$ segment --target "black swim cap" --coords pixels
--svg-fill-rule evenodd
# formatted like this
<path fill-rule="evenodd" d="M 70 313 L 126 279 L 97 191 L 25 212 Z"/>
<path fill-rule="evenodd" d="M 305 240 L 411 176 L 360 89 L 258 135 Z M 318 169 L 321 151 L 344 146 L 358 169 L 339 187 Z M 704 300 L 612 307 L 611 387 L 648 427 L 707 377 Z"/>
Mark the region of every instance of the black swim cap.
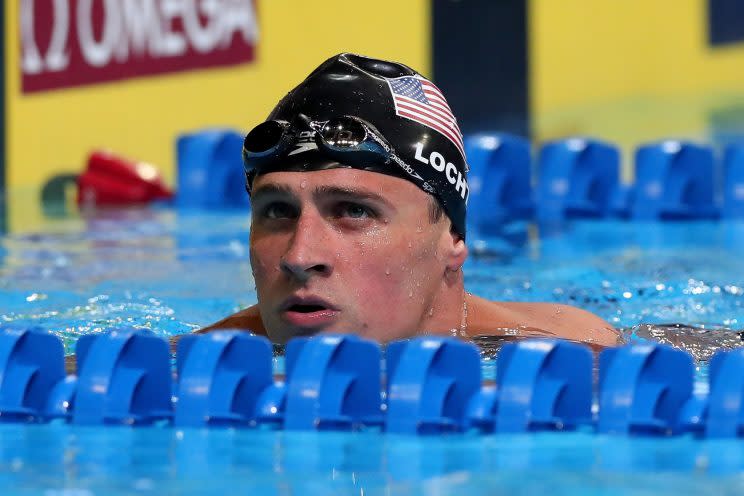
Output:
<path fill-rule="evenodd" d="M 464 237 L 466 205 L 469 193 L 466 175 L 468 168 L 464 153 L 461 134 L 454 117 L 444 97 L 437 87 L 418 73 L 403 64 L 344 53 L 327 60 L 282 99 L 270 114 L 268 120 L 292 123 L 304 120 L 320 123 L 344 116 L 351 116 L 363 120 L 382 136 L 403 163 L 391 161 L 383 167 L 360 167 L 338 162 L 326 156 L 309 140 L 297 143 L 287 157 L 282 158 L 270 170 L 315 170 L 332 167 L 350 166 L 387 174 L 407 179 L 435 197 L 451 221 L 456 232 Z M 257 168 L 254 174 L 260 174 L 265 171 Z"/>

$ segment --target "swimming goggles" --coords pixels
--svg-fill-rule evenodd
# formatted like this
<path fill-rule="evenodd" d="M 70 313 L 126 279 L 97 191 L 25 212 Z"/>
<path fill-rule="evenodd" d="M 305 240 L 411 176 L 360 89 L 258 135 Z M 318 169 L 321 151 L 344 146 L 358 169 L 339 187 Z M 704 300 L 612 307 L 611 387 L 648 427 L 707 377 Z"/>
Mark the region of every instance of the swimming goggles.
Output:
<path fill-rule="evenodd" d="M 308 149 L 316 149 L 321 153 L 345 166 L 403 176 L 418 183 L 426 191 L 434 194 L 434 188 L 409 165 L 400 158 L 377 130 L 369 123 L 357 117 L 346 115 L 332 118 L 326 121 L 312 121 L 304 115 L 299 115 L 296 124 L 281 120 L 271 120 L 263 122 L 250 131 L 244 140 L 242 155 L 249 188 L 255 175 L 275 170 L 282 170 L 282 162 L 290 156 Z"/>

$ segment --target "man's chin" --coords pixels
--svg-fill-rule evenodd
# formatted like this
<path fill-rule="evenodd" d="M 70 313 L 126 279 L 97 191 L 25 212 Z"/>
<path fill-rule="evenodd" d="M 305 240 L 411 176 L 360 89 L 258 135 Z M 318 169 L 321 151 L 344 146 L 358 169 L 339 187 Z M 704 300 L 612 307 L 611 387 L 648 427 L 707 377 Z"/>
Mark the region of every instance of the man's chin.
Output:
<path fill-rule="evenodd" d="M 304 327 L 290 326 L 281 328 L 277 332 L 269 334 L 273 341 L 285 344 L 293 338 L 311 337 L 325 333 L 332 333 L 336 332 L 332 328 L 326 327 Z M 275 338 L 271 336 L 277 336 Z"/>
<path fill-rule="evenodd" d="M 347 326 L 337 325 L 329 325 L 331 326 L 309 327 L 286 327 L 282 329 L 278 333 L 274 334 L 283 337 L 283 342 L 285 343 L 293 338 L 310 337 L 327 334 L 359 334 Z"/>

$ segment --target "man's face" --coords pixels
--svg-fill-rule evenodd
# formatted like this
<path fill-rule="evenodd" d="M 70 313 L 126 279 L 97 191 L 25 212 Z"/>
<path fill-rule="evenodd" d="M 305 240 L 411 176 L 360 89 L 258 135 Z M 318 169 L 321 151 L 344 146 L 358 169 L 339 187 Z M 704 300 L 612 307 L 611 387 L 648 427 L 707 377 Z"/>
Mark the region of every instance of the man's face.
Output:
<path fill-rule="evenodd" d="M 295 336 L 312 334 L 323 331 L 353 333 L 381 341 L 403 338 L 413 334 L 432 309 L 432 300 L 443 283 L 447 246 L 452 243 L 447 218 L 431 223 L 429 212 L 429 196 L 408 181 L 376 173 L 344 168 L 310 172 L 273 172 L 258 177 L 253 184 L 250 256 L 258 294 L 258 306 L 269 337 L 274 341 L 282 343 Z"/>

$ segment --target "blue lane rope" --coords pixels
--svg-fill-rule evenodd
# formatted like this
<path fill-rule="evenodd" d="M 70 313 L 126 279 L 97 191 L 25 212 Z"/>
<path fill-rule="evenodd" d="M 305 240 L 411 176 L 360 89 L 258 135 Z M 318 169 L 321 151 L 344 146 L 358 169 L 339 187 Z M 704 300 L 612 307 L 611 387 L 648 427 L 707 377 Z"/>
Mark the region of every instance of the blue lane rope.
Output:
<path fill-rule="evenodd" d="M 528 340 L 504 345 L 497 358 L 496 384 L 483 384 L 477 346 L 454 338 L 424 337 L 388 344 L 384 359 L 379 345 L 354 335 L 326 335 L 289 341 L 284 381 L 273 378 L 271 345 L 266 338 L 235 330 L 185 336 L 178 345 L 175 375 L 172 371 L 167 341 L 148 331 L 126 328 L 81 338 L 77 343 L 78 375 L 65 376 L 63 343 L 54 335 L 38 328 L 0 328 L 0 422 L 46 422 L 54 420 L 87 425 L 150 425 L 157 422 L 183 427 L 227 426 L 249 428 L 260 426 L 290 430 L 342 430 L 373 429 L 402 434 L 439 434 L 453 432 L 508 433 L 583 429 L 607 434 L 665 436 L 687 433 L 708 438 L 736 438 L 744 435 L 744 350 L 718 352 L 711 361 L 709 394 L 693 396 L 693 361 L 691 355 L 663 344 L 646 344 L 607 349 L 600 354 L 596 408 L 592 414 L 592 352 L 585 346 L 558 340 Z"/>
<path fill-rule="evenodd" d="M 533 152 L 529 140 L 505 133 L 476 133 L 463 137 L 469 164 L 469 203 L 468 228 L 476 238 L 508 236 L 505 225 L 516 221 L 537 221 L 547 224 L 582 218 L 617 218 L 643 220 L 685 220 L 744 217 L 744 143 L 730 143 L 718 159 L 711 146 L 675 139 L 667 139 L 637 145 L 632 158 L 634 183 L 621 183 L 621 155 L 618 145 L 588 137 L 571 137 L 542 144 Z M 240 130 L 207 128 L 180 135 L 175 142 L 178 166 L 177 206 L 182 208 L 221 209 L 228 207 L 249 207 L 240 152 L 243 134 Z"/>
<path fill-rule="evenodd" d="M 632 159 L 634 183 L 625 184 L 620 181 L 620 151 L 616 145 L 587 137 L 575 137 L 544 143 L 531 157 L 528 143 L 520 138 L 503 134 L 480 134 L 465 137 L 470 173 L 472 217 L 468 226 L 476 236 L 498 236 L 507 224 L 514 220 L 534 220 L 547 225 L 580 218 L 647 220 L 690 220 L 744 217 L 744 143 L 734 143 L 727 146 L 720 160 L 711 146 L 669 139 L 638 145 Z"/>

